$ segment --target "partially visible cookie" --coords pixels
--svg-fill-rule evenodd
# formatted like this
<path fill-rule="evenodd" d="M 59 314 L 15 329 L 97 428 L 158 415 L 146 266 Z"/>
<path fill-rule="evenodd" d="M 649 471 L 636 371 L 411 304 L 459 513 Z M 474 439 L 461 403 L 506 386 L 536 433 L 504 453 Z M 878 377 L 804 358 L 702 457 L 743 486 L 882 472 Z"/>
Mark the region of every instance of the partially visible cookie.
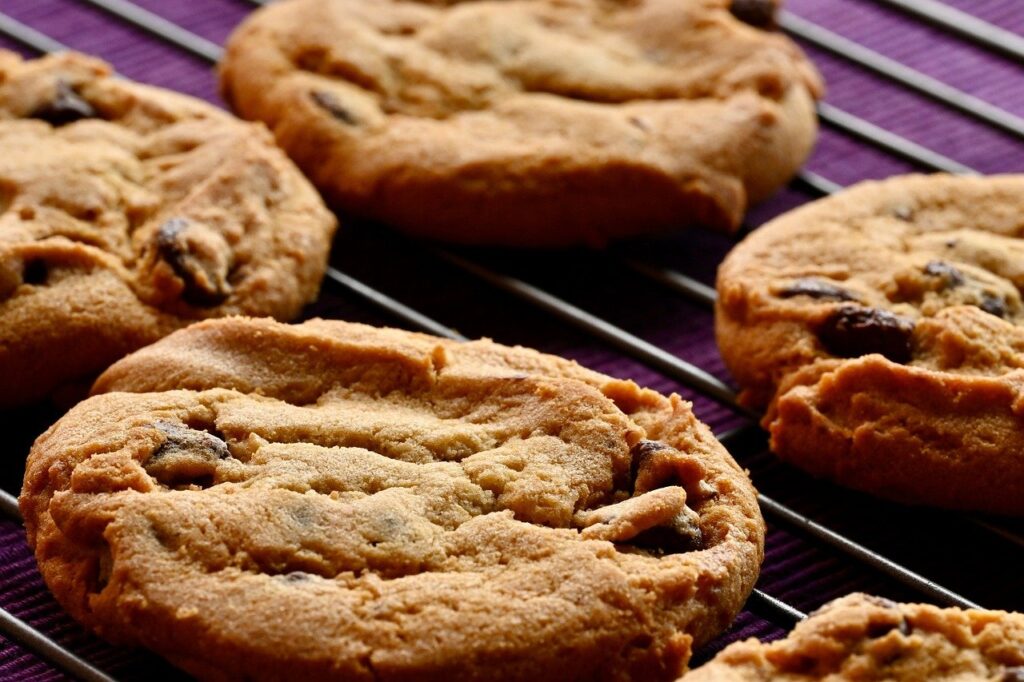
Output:
<path fill-rule="evenodd" d="M 764 644 L 752 639 L 730 645 L 708 663 L 683 676 L 684 682 L 809 682 L 820 680 L 835 682 L 1016 682 L 1024 679 L 1024 615 L 999 611 L 945 609 L 923 604 L 902 604 L 862 594 L 853 594 L 827 604 L 795 627 L 786 639 Z"/>
<path fill-rule="evenodd" d="M 74 617 L 112 641 L 147 646 L 203 679 L 471 680 L 674 679 L 684 670 L 692 648 L 726 628 L 752 590 L 763 554 L 764 527 L 749 479 L 683 402 L 530 350 L 477 341 L 461 344 L 428 336 L 340 322 L 312 321 L 294 327 L 266 320 L 231 318 L 198 323 L 119 361 L 98 380 L 95 396 L 78 405 L 37 441 L 29 457 L 21 503 L 29 538 L 47 584 Z"/>
<path fill-rule="evenodd" d="M 941 176 L 904 177 L 865 183 L 782 216 L 754 232 L 729 255 L 719 269 L 716 332 L 723 358 L 742 388 L 741 401 L 748 406 L 768 409 L 763 423 L 771 432 L 772 449 L 781 457 L 819 476 L 900 501 L 1014 514 L 1024 514 L 1024 305 L 1021 298 L 1024 274 L 1024 175 L 976 178 Z"/>
<path fill-rule="evenodd" d="M 523 0 L 515 2 L 400 0 L 285 0 L 256 11 L 230 38 L 221 71 L 223 96 L 242 117 L 265 121 L 281 144 L 326 195 L 346 210 L 381 220 L 412 234 L 464 243 L 545 246 L 604 243 L 610 239 L 701 224 L 728 230 L 737 228 L 748 205 L 765 197 L 792 177 L 809 153 L 816 133 L 814 101 L 822 92 L 820 77 L 796 45 L 780 33 L 769 32 L 777 3 L 767 0 L 733 1 L 699 0 Z"/>
<path fill-rule="evenodd" d="M 261 126 L 245 123 L 199 100 L 113 77 L 105 63 L 73 52 L 25 62 L 13 53 L 0 51 L 0 310 L 0 407 L 37 401 L 67 382 L 90 381 L 114 360 L 190 322 L 209 317 L 243 313 L 292 319 L 316 296 L 336 222 L 315 192 Z"/>

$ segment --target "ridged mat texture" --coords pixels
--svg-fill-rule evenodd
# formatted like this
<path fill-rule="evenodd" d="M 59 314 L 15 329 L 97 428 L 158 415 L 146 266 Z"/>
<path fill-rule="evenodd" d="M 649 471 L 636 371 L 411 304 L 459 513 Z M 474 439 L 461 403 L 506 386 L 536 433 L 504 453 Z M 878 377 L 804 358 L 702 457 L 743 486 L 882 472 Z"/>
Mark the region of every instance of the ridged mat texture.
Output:
<path fill-rule="evenodd" d="M 333 265 L 471 337 L 488 336 L 507 344 L 519 343 L 572 358 L 599 371 L 632 379 L 662 391 L 677 391 L 694 401 L 697 415 L 720 433 L 745 423 L 732 412 L 540 310 L 500 292 L 437 258 L 429 249 L 380 228 L 343 219 L 332 257 Z M 817 482 L 780 464 L 764 451 L 764 438 L 753 429 L 747 437 L 729 442 L 735 457 L 749 468 L 759 490 L 987 607 L 1024 610 L 1024 548 L 995 535 L 966 515 L 903 508 Z M 621 261 L 627 256 L 675 268 L 711 284 L 716 266 L 732 244 L 726 236 L 693 232 L 675 237 L 619 244 L 603 254 L 579 250 L 541 253 L 484 250 L 460 251 L 463 256 L 530 281 L 724 379 L 728 379 L 714 344 L 711 312 L 630 271 Z M 871 0 L 789 0 L 788 10 L 1024 117 L 1024 66 Z M 807 48 L 828 81 L 828 102 L 986 173 L 1024 171 L 1024 142 L 952 111 L 827 53 Z M 125 76 L 219 102 L 211 65 L 80 0 L 0 0 L 0 11 L 71 47 L 107 59 Z M 120 680 L 178 679 L 183 676 L 148 653 L 114 648 L 83 631 L 65 615 L 46 591 L 17 521 L 0 520 L 0 605 Z M 760 589 L 806 611 L 852 590 L 864 590 L 903 600 L 928 600 L 919 593 L 796 529 L 778 525 L 768 516 L 770 530 Z M 841 184 L 916 170 L 915 166 L 825 126 L 807 168 Z M 134 0 L 138 4 L 219 45 L 254 5 L 244 0 Z M 5 436 L 0 486 L 16 493 L 30 442 L 59 415 L 52 407 L 0 412 L 0 426 Z M 400 322 L 325 280 L 322 296 L 307 314 L 398 326 Z M 62 680 L 59 670 L 14 643 L 0 640 L 0 680 Z M 947 0 L 951 5 L 1024 36 L 1020 0 Z M 785 627 L 745 611 L 728 633 L 696 655 L 697 664 L 734 639 L 748 636 L 779 637 Z M 814 196 L 789 188 L 751 212 L 747 225 L 754 226 Z M 24 46 L 0 37 L 0 45 L 32 55 Z M 1021 523 L 1000 521 L 1023 534 Z"/>

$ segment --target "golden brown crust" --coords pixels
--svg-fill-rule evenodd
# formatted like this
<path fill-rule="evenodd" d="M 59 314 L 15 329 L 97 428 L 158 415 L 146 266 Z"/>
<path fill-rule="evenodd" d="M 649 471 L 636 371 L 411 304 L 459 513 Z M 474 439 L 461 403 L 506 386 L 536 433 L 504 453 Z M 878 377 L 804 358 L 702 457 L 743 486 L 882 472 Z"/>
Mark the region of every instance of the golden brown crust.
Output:
<path fill-rule="evenodd" d="M 923 604 L 902 604 L 862 594 L 854 594 L 831 602 L 796 626 L 786 639 L 764 644 L 752 639 L 730 645 L 708 663 L 680 678 L 686 682 L 811 682 L 819 679 L 834 682 L 1014 682 L 1024 678 L 1024 615 L 999 611 L 945 609 Z"/>
<path fill-rule="evenodd" d="M 418 334 L 319 319 L 293 327 L 267 320 L 231 318 L 198 323 L 122 360 L 101 377 L 92 396 L 39 438 L 29 459 L 21 502 L 31 543 L 50 589 L 73 615 L 108 638 L 149 646 L 200 677 L 355 679 L 673 679 L 685 667 L 692 646 L 708 640 L 727 626 L 752 589 L 762 557 L 764 528 L 750 481 L 678 396 L 667 397 L 534 351 L 479 341 L 462 344 Z"/>
<path fill-rule="evenodd" d="M 788 38 L 743 24 L 729 13 L 726 0 L 541 0 L 437 3 L 418 0 L 288 0 L 257 11 L 231 36 L 221 71 L 223 95 L 242 116 L 266 122 L 280 143 L 323 191 L 343 208 L 382 220 L 414 234 L 460 242 L 551 246 L 578 243 L 602 244 L 609 239 L 701 223 L 724 229 L 736 229 L 749 203 L 767 196 L 794 173 L 809 153 L 817 129 L 813 103 L 823 87 L 812 66 Z"/>
<path fill-rule="evenodd" d="M 1024 176 L 973 178 L 912 176 L 862 184 L 793 212 L 756 231 L 730 254 L 719 269 L 716 333 L 724 359 L 742 388 L 741 400 L 751 407 L 768 407 L 764 423 L 772 432 L 772 447 L 780 456 L 812 472 L 850 486 L 902 501 L 1016 514 L 1024 513 L 1024 466 L 1019 455 L 1024 439 L 1020 388 L 1024 356 L 1024 306 L 1021 301 L 1024 218 Z"/>
<path fill-rule="evenodd" d="M 0 162 L 0 375 L 4 375 L 0 406 L 37 401 L 65 382 L 88 381 L 115 359 L 196 319 L 233 314 L 269 315 L 284 319 L 296 316 L 318 291 L 335 222 L 310 185 L 276 147 L 264 128 L 241 122 L 198 100 L 112 77 L 106 63 L 71 52 L 26 62 L 10 52 L 0 52 L 0 143 L 5 151 Z"/>

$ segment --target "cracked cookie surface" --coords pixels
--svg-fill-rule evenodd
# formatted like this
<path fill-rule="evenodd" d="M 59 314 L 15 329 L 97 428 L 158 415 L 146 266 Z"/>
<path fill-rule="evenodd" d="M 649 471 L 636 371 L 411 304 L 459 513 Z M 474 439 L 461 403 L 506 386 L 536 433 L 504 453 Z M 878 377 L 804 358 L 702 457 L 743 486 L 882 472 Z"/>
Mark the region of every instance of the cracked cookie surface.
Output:
<path fill-rule="evenodd" d="M 1024 615 L 999 611 L 945 609 L 923 604 L 903 604 L 863 594 L 853 594 L 829 603 L 797 625 L 786 639 L 764 644 L 754 639 L 731 644 L 708 663 L 682 677 L 680 682 L 811 682 L 819 679 L 834 682 L 1018 682 L 1024 679 Z"/>
<path fill-rule="evenodd" d="M 766 30 L 776 8 L 770 0 L 733 1 L 719 0 L 546 0 L 429 2 L 421 0 L 287 0 L 258 10 L 231 37 L 221 69 L 222 92 L 240 116 L 266 122 L 281 144 L 326 195 L 343 208 L 390 224 L 412 234 L 464 243 L 539 246 L 605 243 L 610 239 L 700 224 L 735 230 L 748 206 L 783 185 L 807 157 L 817 131 L 813 102 L 822 92 L 820 76 L 786 36 Z"/>
<path fill-rule="evenodd" d="M 105 63 L 70 52 L 27 62 L 10 52 L 0 52 L 0 251 L 0 407 L 33 402 L 69 382 L 89 382 L 114 360 L 195 320 L 234 313 L 293 318 L 316 296 L 336 222 L 314 191 L 263 128 L 239 120 L 199 100 L 113 77 Z"/>
<path fill-rule="evenodd" d="M 198 323 L 119 361 L 98 380 L 94 393 L 38 439 L 29 458 L 21 504 L 30 540 L 49 588 L 77 619 L 112 641 L 148 646 L 195 675 L 210 679 L 484 680 L 673 679 L 684 670 L 692 649 L 727 627 L 753 587 L 763 555 L 764 526 L 749 479 L 683 402 L 530 350 L 477 341 L 462 344 L 419 334 L 333 321 L 286 325 L 263 319 L 228 318 Z"/>
<path fill-rule="evenodd" d="M 977 178 L 910 176 L 863 184 L 790 213 L 755 231 L 726 258 L 719 270 L 716 334 L 723 358 L 742 388 L 741 401 L 752 407 L 768 407 L 763 423 L 771 432 L 772 448 L 779 456 L 819 476 L 899 501 L 1014 514 L 1024 514 L 1024 391 L 1024 306 L 1021 299 L 1024 220 L 1024 176 Z"/>

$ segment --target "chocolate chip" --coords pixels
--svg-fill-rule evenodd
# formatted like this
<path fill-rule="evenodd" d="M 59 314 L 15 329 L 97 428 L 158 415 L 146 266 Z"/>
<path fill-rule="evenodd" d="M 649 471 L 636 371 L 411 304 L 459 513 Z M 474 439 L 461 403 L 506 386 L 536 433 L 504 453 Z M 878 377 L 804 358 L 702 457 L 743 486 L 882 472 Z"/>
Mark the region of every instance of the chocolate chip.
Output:
<path fill-rule="evenodd" d="M 782 298 L 789 298 L 799 296 L 806 296 L 817 299 L 844 301 L 858 301 L 857 297 L 848 290 L 815 278 L 801 278 L 796 280 L 789 286 L 778 292 L 778 296 Z"/>
<path fill-rule="evenodd" d="M 162 483 L 169 486 L 196 485 L 203 487 L 208 487 L 213 484 L 213 478 L 218 462 L 230 458 L 230 451 L 225 441 L 216 434 L 175 423 L 159 421 L 152 426 L 164 436 L 164 440 L 143 463 L 148 473 Z"/>
<path fill-rule="evenodd" d="M 1005 318 L 1008 312 L 1006 302 L 1000 297 L 987 293 L 983 293 L 981 301 L 978 306 L 981 310 L 1001 318 Z"/>
<path fill-rule="evenodd" d="M 155 428 L 165 435 L 165 440 L 151 456 L 151 460 L 170 454 L 185 451 L 192 453 L 199 452 L 206 459 L 224 460 L 230 457 L 230 452 L 226 443 L 222 437 L 204 430 L 193 429 L 185 425 L 161 421 L 153 423 Z"/>
<path fill-rule="evenodd" d="M 626 544 L 641 548 L 658 555 L 663 555 L 684 553 L 703 549 L 702 538 L 698 528 L 696 534 L 681 534 L 673 528 L 664 526 L 657 526 L 643 531 L 629 540 Z"/>
<path fill-rule="evenodd" d="M 881 309 L 844 305 L 827 318 L 818 330 L 818 336 L 826 350 L 833 355 L 849 358 L 878 353 L 895 362 L 904 363 L 911 359 L 910 339 L 915 325 L 912 321 Z"/>
<path fill-rule="evenodd" d="M 294 583 L 307 581 L 312 577 L 311 574 L 301 571 L 291 571 L 283 576 L 283 579 L 287 582 Z"/>
<path fill-rule="evenodd" d="M 649 440 L 641 440 L 631 448 L 631 454 L 633 458 L 642 460 L 651 454 L 658 451 L 669 449 L 669 446 L 662 442 Z"/>
<path fill-rule="evenodd" d="M 953 266 L 941 261 L 930 261 L 924 268 L 924 273 L 930 276 L 940 277 L 945 280 L 945 286 L 952 288 L 962 285 L 966 281 L 963 273 Z"/>
<path fill-rule="evenodd" d="M 48 279 L 49 273 L 49 269 L 47 264 L 44 260 L 38 259 L 29 261 L 25 264 L 22 274 L 22 281 L 26 284 L 38 286 L 45 285 Z"/>
<path fill-rule="evenodd" d="M 899 607 L 898 603 L 887 598 L 871 595 L 864 595 L 864 600 L 875 605 L 885 608 L 891 609 L 895 609 Z"/>
<path fill-rule="evenodd" d="M 897 629 L 903 636 L 909 636 L 912 631 L 912 627 L 905 618 L 901 618 L 896 622 L 870 622 L 867 627 L 866 633 L 869 638 L 880 638 Z"/>
<path fill-rule="evenodd" d="M 945 247 L 950 249 L 954 248 L 958 245 L 959 241 L 959 240 L 955 239 L 951 239 L 944 242 Z"/>
<path fill-rule="evenodd" d="M 881 637 L 896 629 L 898 624 L 891 622 L 869 622 L 866 629 L 866 634 L 868 637 L 873 639 Z"/>
<path fill-rule="evenodd" d="M 703 550 L 703 537 L 700 525 L 700 516 L 687 506 L 668 523 L 643 530 L 626 543 L 661 555 Z"/>
<path fill-rule="evenodd" d="M 40 106 L 31 113 L 30 117 L 43 120 L 56 127 L 72 123 L 79 120 L 98 117 L 98 112 L 65 81 L 59 80 L 56 86 L 56 93 L 52 100 Z"/>
<path fill-rule="evenodd" d="M 1007 667 L 1003 672 L 1000 682 L 1024 682 L 1024 666 Z"/>
<path fill-rule="evenodd" d="M 658 451 L 669 449 L 669 446 L 659 441 L 645 440 L 641 440 L 632 447 L 630 452 L 631 456 L 630 479 L 634 482 L 636 481 L 640 468 L 645 460 L 652 454 Z"/>
<path fill-rule="evenodd" d="M 732 0 L 729 8 L 731 13 L 742 22 L 755 27 L 765 29 L 775 27 L 776 2 L 772 0 Z"/>
<path fill-rule="evenodd" d="M 330 93 L 315 90 L 310 93 L 311 99 L 319 106 L 324 109 L 336 119 L 349 125 L 358 125 L 358 119 L 341 104 L 335 96 Z"/>
<path fill-rule="evenodd" d="M 161 225 L 156 234 L 156 245 L 160 258 L 170 266 L 174 272 L 185 284 L 181 297 L 187 304 L 198 307 L 213 307 L 222 303 L 226 300 L 230 292 L 224 273 L 218 272 L 219 268 L 193 251 L 186 237 L 187 232 L 194 224 L 185 218 L 172 218 Z"/>

